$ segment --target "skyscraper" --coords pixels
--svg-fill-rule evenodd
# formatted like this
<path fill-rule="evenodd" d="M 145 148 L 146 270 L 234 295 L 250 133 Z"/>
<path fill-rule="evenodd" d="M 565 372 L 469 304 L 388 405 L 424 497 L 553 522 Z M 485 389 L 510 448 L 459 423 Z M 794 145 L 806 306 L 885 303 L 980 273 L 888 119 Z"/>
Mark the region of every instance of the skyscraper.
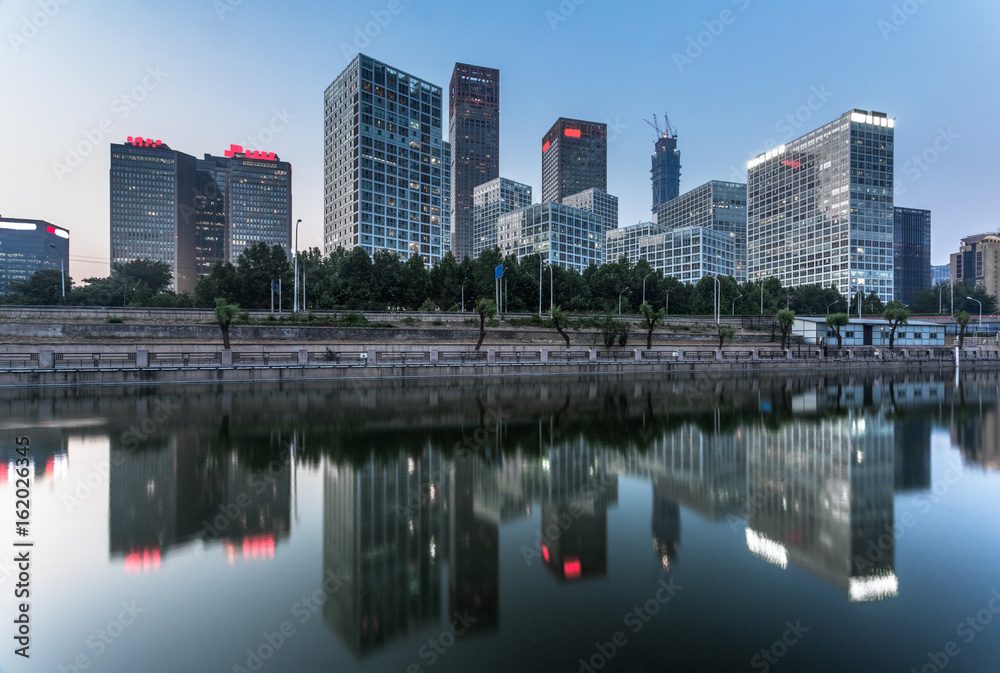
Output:
<path fill-rule="evenodd" d="M 736 258 L 732 273 L 738 282 L 747 282 L 747 189 L 745 184 L 717 181 L 711 181 L 660 206 L 656 221 L 668 231 L 691 227 L 702 227 L 730 236 Z"/>
<path fill-rule="evenodd" d="M 229 189 L 229 163 L 227 159 L 216 157 L 206 154 L 204 159 L 197 160 L 196 169 L 195 199 L 196 217 L 195 225 L 196 273 L 201 275 L 210 273 L 216 261 L 228 259 L 227 251 L 228 235 L 227 225 L 229 209 L 228 199 Z"/>
<path fill-rule="evenodd" d="M 953 282 L 963 282 L 968 288 L 979 287 L 995 297 L 1000 297 L 1000 232 L 993 234 L 981 234 L 963 238 L 959 252 L 951 255 L 951 273 Z"/>
<path fill-rule="evenodd" d="M 360 246 L 370 254 L 383 248 L 405 257 L 420 254 L 428 264 L 436 262 L 451 245 L 450 144 L 442 140 L 441 88 L 360 53 L 324 92 L 325 143 L 324 210 L 324 253 L 331 253 L 336 247 L 352 248 Z"/>
<path fill-rule="evenodd" d="M 668 124 L 668 130 L 660 135 L 654 146 L 654 153 L 651 159 L 651 176 L 653 197 L 652 206 L 652 211 L 655 217 L 661 205 L 679 196 L 680 192 L 680 174 L 681 166 L 676 134 L 671 132 Z"/>
<path fill-rule="evenodd" d="M 605 232 L 618 227 L 618 197 L 609 194 L 604 190 L 596 187 L 588 189 L 576 194 L 571 194 L 564 197 L 562 202 L 566 205 L 576 208 L 593 212 L 601 217 Z"/>
<path fill-rule="evenodd" d="M 466 256 L 474 256 L 473 193 L 476 187 L 499 177 L 499 70 L 466 64 L 456 63 L 450 84 L 449 109 L 449 136 L 452 152 L 451 224 L 452 228 L 451 249 L 459 262 Z"/>
<path fill-rule="evenodd" d="M 833 285 L 844 295 L 860 290 L 875 293 L 884 302 L 894 299 L 893 240 L 893 158 L 894 120 L 883 113 L 855 109 L 818 129 L 751 160 L 748 164 L 748 267 L 751 281 L 776 276 L 786 288 L 807 284 Z"/>
<path fill-rule="evenodd" d="M 231 145 L 225 153 L 229 166 L 228 223 L 228 236 L 227 253 L 230 261 L 234 263 L 245 248 L 257 242 L 264 242 L 269 246 L 278 245 L 289 252 L 292 246 L 292 211 L 291 166 L 273 153 L 246 151 L 240 146 Z"/>
<path fill-rule="evenodd" d="M 497 243 L 497 225 L 500 215 L 530 206 L 532 198 L 532 190 L 530 186 L 504 178 L 497 178 L 486 183 L 476 186 L 473 192 L 473 244 L 472 257 L 476 258 L 485 250 L 496 247 Z"/>
<path fill-rule="evenodd" d="M 896 301 L 910 305 L 915 297 L 920 291 L 932 288 L 931 253 L 931 212 L 928 210 L 894 207 L 894 297 Z"/>
<path fill-rule="evenodd" d="M 62 270 L 69 278 L 69 230 L 41 220 L 0 217 L 0 295 L 9 291 L 10 283 L 22 283 L 28 281 L 35 272 L 45 269 Z"/>
<path fill-rule="evenodd" d="M 512 254 L 520 259 L 536 253 L 554 265 L 583 272 L 588 266 L 602 264 L 604 260 L 603 250 L 605 235 L 602 218 L 595 213 L 555 202 L 545 202 L 501 215 L 497 220 L 497 245 L 504 256 Z"/>
<path fill-rule="evenodd" d="M 566 196 L 579 193 L 591 188 L 607 189 L 607 124 L 570 119 L 560 117 L 544 136 L 542 147 L 542 201 L 561 201 Z"/>
<path fill-rule="evenodd" d="M 197 210 L 195 206 L 196 158 L 173 149 L 160 141 L 130 136 L 125 144 L 111 144 L 110 187 L 110 256 L 112 264 L 141 259 L 164 262 L 172 269 L 172 280 L 170 288 L 179 293 L 193 290 L 197 279 L 195 222 Z"/>

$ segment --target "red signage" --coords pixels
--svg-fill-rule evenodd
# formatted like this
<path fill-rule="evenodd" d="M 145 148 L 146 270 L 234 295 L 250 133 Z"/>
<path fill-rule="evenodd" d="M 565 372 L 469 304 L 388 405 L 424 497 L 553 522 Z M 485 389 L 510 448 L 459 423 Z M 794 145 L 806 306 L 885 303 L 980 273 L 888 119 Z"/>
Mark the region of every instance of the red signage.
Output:
<path fill-rule="evenodd" d="M 796 160 L 783 160 L 783 165 L 793 168 L 793 171 L 797 171 L 800 166 L 800 162 Z"/>
<path fill-rule="evenodd" d="M 233 158 L 238 154 L 244 154 L 244 157 L 248 159 L 252 159 L 272 161 L 278 160 L 275 152 L 265 152 L 250 150 L 245 151 L 242 146 L 231 144 L 229 149 L 224 152 L 225 157 Z"/>
<path fill-rule="evenodd" d="M 56 233 L 56 231 L 55 227 L 51 226 L 47 226 L 46 229 L 47 233 Z"/>
<path fill-rule="evenodd" d="M 564 134 L 566 137 L 579 138 L 581 137 L 581 131 L 578 129 L 572 129 L 568 128 L 564 130 Z"/>
<path fill-rule="evenodd" d="M 547 152 L 547 151 L 550 147 L 550 141 L 545 141 L 542 148 L 543 153 Z"/>
<path fill-rule="evenodd" d="M 161 561 L 160 552 L 161 551 L 157 548 L 135 550 L 125 556 L 125 567 L 126 573 L 143 573 L 159 569 Z"/>
<path fill-rule="evenodd" d="M 162 145 L 162 141 L 158 139 L 154 140 L 150 138 L 136 137 L 129 136 L 126 141 L 133 146 L 144 147 L 158 147 Z"/>

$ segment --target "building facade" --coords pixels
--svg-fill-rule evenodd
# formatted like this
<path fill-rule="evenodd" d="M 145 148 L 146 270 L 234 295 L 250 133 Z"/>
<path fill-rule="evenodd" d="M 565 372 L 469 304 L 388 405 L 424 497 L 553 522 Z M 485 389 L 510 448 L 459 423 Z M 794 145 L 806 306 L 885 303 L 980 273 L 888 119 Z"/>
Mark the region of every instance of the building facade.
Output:
<path fill-rule="evenodd" d="M 894 207 L 894 297 L 896 301 L 910 305 L 917 294 L 932 287 L 931 252 L 931 212 L 928 210 Z"/>
<path fill-rule="evenodd" d="M 963 282 L 968 288 L 981 287 L 989 294 L 1000 299 L 1000 233 L 995 234 L 982 234 L 962 239 L 959 252 L 951 255 L 951 282 Z"/>
<path fill-rule="evenodd" d="M 880 319 L 863 319 L 851 318 L 849 324 L 840 328 L 842 346 L 888 346 L 891 329 L 890 322 Z M 945 325 L 919 321 L 910 321 L 906 324 L 898 327 L 893 340 L 894 347 L 926 347 L 945 346 Z M 829 346 L 835 346 L 837 342 L 835 329 L 826 324 L 825 318 L 796 317 L 791 334 L 802 336 L 805 342 L 811 344 L 824 343 Z"/>
<path fill-rule="evenodd" d="M 449 138 L 452 150 L 451 168 L 451 248 L 458 262 L 467 256 L 475 257 L 474 191 L 476 187 L 499 177 L 499 140 L 500 136 L 499 113 L 500 91 L 499 70 L 456 62 L 449 88 Z"/>
<path fill-rule="evenodd" d="M 69 230 L 41 220 L 0 217 L 0 295 L 10 292 L 10 284 L 27 282 L 35 272 L 47 269 L 64 271 L 65 275 L 69 277 Z"/>
<path fill-rule="evenodd" d="M 639 258 L 646 260 L 654 271 L 662 271 L 664 276 L 673 277 L 685 283 L 696 283 L 705 276 L 726 276 L 735 274 L 736 256 L 736 246 L 732 235 L 701 227 L 689 227 L 680 229 L 674 229 L 639 239 Z"/>
<path fill-rule="evenodd" d="M 749 280 L 777 277 L 787 287 L 809 284 L 831 285 L 847 296 L 859 290 L 876 293 L 884 303 L 894 298 L 893 236 L 894 232 L 893 188 L 894 120 L 883 113 L 855 109 L 818 129 L 749 161 L 747 205 Z"/>
<path fill-rule="evenodd" d="M 290 254 L 293 245 L 292 236 L 292 195 L 291 166 L 273 153 L 245 151 L 241 146 L 232 146 L 225 153 L 229 168 L 228 203 L 228 230 L 227 257 L 234 264 L 243 250 L 257 242 L 280 246 Z M 218 159 L 207 155 L 205 159 Z"/>
<path fill-rule="evenodd" d="M 565 196 L 579 193 L 591 188 L 607 189 L 607 124 L 570 119 L 560 117 L 545 135 L 542 142 L 542 201 L 562 202 Z"/>
<path fill-rule="evenodd" d="M 681 172 L 680 153 L 677 147 L 677 136 L 668 132 L 663 134 L 655 143 L 653 156 L 651 157 L 652 207 L 653 216 L 657 217 L 659 207 L 680 195 L 680 180 Z"/>
<path fill-rule="evenodd" d="M 530 206 L 532 201 L 532 190 L 530 186 L 504 178 L 497 178 L 486 183 L 476 186 L 473 193 L 473 240 L 472 259 L 477 257 L 484 251 L 497 246 L 497 222 L 501 215 Z"/>
<path fill-rule="evenodd" d="M 642 222 L 606 231 L 605 263 L 618 262 L 624 254 L 630 265 L 634 265 L 641 259 L 639 255 L 640 241 L 645 238 L 666 232 L 666 227 L 653 222 Z"/>
<path fill-rule="evenodd" d="M 566 196 L 562 202 L 566 205 L 576 208 L 593 212 L 601 216 L 605 231 L 618 228 L 618 197 L 614 196 L 599 188 L 591 188 L 579 193 Z"/>
<path fill-rule="evenodd" d="M 497 235 L 497 244 L 503 255 L 514 254 L 519 259 L 536 253 L 554 265 L 581 272 L 591 265 L 603 264 L 604 227 L 601 218 L 595 213 L 552 202 L 544 202 L 502 215 L 498 218 Z"/>
<path fill-rule="evenodd" d="M 192 156 L 172 149 L 160 141 L 130 136 L 125 144 L 111 144 L 110 187 L 110 257 L 112 264 L 141 259 L 164 262 L 171 268 L 172 276 L 171 289 L 178 293 L 193 291 L 197 279 L 195 222 L 197 213 L 195 194 L 197 160 Z"/>
<path fill-rule="evenodd" d="M 721 181 L 711 181 L 660 206 L 657 212 L 657 222 L 669 230 L 699 227 L 730 235 L 735 246 L 736 257 L 733 276 L 740 283 L 747 281 L 747 185 Z"/>
<path fill-rule="evenodd" d="M 951 278 L 951 266 L 949 262 L 945 264 L 931 266 L 932 274 L 932 281 L 933 285 L 937 285 L 941 283 L 949 283 Z"/>
<path fill-rule="evenodd" d="M 362 247 L 371 255 L 382 248 L 404 257 L 419 255 L 428 263 L 435 263 L 451 246 L 451 145 L 442 139 L 442 87 L 415 77 L 360 53 L 325 91 L 324 98 L 324 252 L 328 254 L 339 247 Z"/>
<path fill-rule="evenodd" d="M 196 272 L 199 276 L 211 273 L 212 268 L 216 261 L 230 259 L 227 253 L 228 245 L 228 230 L 227 225 L 229 209 L 228 197 L 229 193 L 229 164 L 228 160 L 206 154 L 204 159 L 197 160 L 196 166 L 195 199 L 196 216 L 195 225 L 195 256 Z"/>

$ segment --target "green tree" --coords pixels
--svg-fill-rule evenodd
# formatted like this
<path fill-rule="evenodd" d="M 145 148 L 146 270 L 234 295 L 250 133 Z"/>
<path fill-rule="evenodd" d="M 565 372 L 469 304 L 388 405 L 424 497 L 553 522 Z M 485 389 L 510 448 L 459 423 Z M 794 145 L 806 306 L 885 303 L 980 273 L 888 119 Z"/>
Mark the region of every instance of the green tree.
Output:
<path fill-rule="evenodd" d="M 57 305 L 62 303 L 62 290 L 63 276 L 60 270 L 45 269 L 34 272 L 26 281 L 10 283 L 7 295 L 2 297 L 2 303 L 26 305 Z M 65 278 L 67 298 L 69 298 L 72 288 L 72 280 L 67 274 Z"/>
<path fill-rule="evenodd" d="M 229 330 L 231 322 L 238 314 L 240 309 L 238 305 L 230 304 L 225 299 L 220 297 L 215 300 L 215 314 L 223 337 L 224 347 L 228 351 L 230 348 Z"/>
<path fill-rule="evenodd" d="M 570 341 L 569 337 L 561 327 L 569 323 L 569 316 L 560 306 L 556 305 L 551 308 L 550 315 L 554 325 L 559 334 L 564 338 L 566 345 L 566 349 L 570 348 Z"/>
<path fill-rule="evenodd" d="M 732 340 L 735 335 L 736 330 L 732 327 L 722 324 L 718 325 L 719 348 L 721 349 L 726 339 Z"/>
<path fill-rule="evenodd" d="M 409 310 L 417 310 L 428 297 L 429 275 L 422 256 L 418 255 L 412 255 L 403 265 L 403 280 L 402 305 Z"/>
<path fill-rule="evenodd" d="M 781 349 L 786 349 L 790 333 L 795 320 L 795 312 L 789 309 L 780 309 L 776 315 L 776 320 L 781 331 Z"/>
<path fill-rule="evenodd" d="M 841 328 L 848 325 L 850 318 L 846 313 L 835 313 L 826 316 L 826 324 L 834 329 L 837 339 L 837 348 L 840 349 L 842 345 L 842 337 Z"/>
<path fill-rule="evenodd" d="M 479 352 L 485 336 L 485 325 L 487 318 L 491 319 L 496 313 L 496 305 L 491 299 L 481 298 L 476 302 L 475 309 L 480 319 L 480 332 L 478 341 L 475 350 Z"/>
<path fill-rule="evenodd" d="M 380 309 L 397 309 L 403 304 L 404 288 L 404 276 L 403 265 L 396 253 L 383 249 L 375 250 L 372 262 L 372 305 Z"/>
<path fill-rule="evenodd" d="M 885 308 L 883 312 L 883 318 L 888 321 L 890 326 L 889 349 L 893 351 L 894 345 L 894 339 L 897 328 L 901 325 L 907 324 L 910 314 L 908 310 L 900 303 L 895 301 L 890 301 Z"/>
<path fill-rule="evenodd" d="M 971 314 L 965 311 L 958 311 L 954 317 L 955 321 L 960 327 L 958 348 L 962 349 L 964 344 L 964 340 L 968 324 L 969 324 L 972 319 Z"/>
<path fill-rule="evenodd" d="M 271 304 L 272 281 L 281 286 L 282 294 L 281 303 L 291 306 L 290 302 L 293 291 L 293 281 L 292 268 L 284 249 L 278 245 L 268 246 L 263 242 L 256 242 L 243 250 L 237 259 L 233 291 L 234 296 L 230 298 L 244 308 L 259 309 L 268 309 Z M 280 303 L 276 299 L 275 306 Z"/>
<path fill-rule="evenodd" d="M 647 331 L 647 350 L 651 349 L 652 338 L 654 330 L 658 323 L 664 319 L 665 313 L 665 309 L 654 310 L 648 302 L 643 302 L 640 307 L 640 312 L 643 319 L 643 326 Z"/>
<path fill-rule="evenodd" d="M 140 283 L 144 284 L 152 296 L 166 290 L 172 281 L 172 271 L 170 265 L 165 262 L 143 259 L 139 259 L 121 263 L 113 263 L 111 276 L 119 281 L 119 289 L 124 285 L 130 288 Z"/>

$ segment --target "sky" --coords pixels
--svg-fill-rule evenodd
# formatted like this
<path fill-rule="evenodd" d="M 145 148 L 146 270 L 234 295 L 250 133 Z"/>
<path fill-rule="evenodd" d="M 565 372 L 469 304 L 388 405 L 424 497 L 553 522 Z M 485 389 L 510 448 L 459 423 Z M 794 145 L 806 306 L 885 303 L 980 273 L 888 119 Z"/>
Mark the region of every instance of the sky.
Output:
<path fill-rule="evenodd" d="M 221 154 L 233 143 L 274 153 L 293 165 L 293 219 L 302 219 L 299 247 L 322 246 L 323 91 L 359 51 L 446 89 L 456 61 L 498 68 L 501 73 L 501 175 L 533 186 L 536 202 L 541 192 L 541 137 L 559 116 L 609 123 L 608 191 L 618 196 L 620 225 L 651 219 L 650 157 L 657 134 L 644 122 L 668 113 L 682 154 L 682 193 L 713 179 L 746 182 L 745 161 L 857 108 L 884 112 L 896 119 L 896 205 L 932 210 L 932 262 L 945 264 L 963 236 L 1000 229 L 994 195 L 1000 183 L 997 67 L 1000 59 L 1000 4 L 992 0 L 849 0 L 804 2 L 789 0 L 711 0 L 707 2 L 609 2 L 605 0 L 549 0 L 482 3 L 420 0 L 285 1 L 247 0 L 175 0 L 169 3 L 138 3 L 121 0 L 0 0 L 0 216 L 48 220 L 71 230 L 70 274 L 76 279 L 108 275 L 110 145 L 134 135 L 152 137 L 190 155 Z"/>

